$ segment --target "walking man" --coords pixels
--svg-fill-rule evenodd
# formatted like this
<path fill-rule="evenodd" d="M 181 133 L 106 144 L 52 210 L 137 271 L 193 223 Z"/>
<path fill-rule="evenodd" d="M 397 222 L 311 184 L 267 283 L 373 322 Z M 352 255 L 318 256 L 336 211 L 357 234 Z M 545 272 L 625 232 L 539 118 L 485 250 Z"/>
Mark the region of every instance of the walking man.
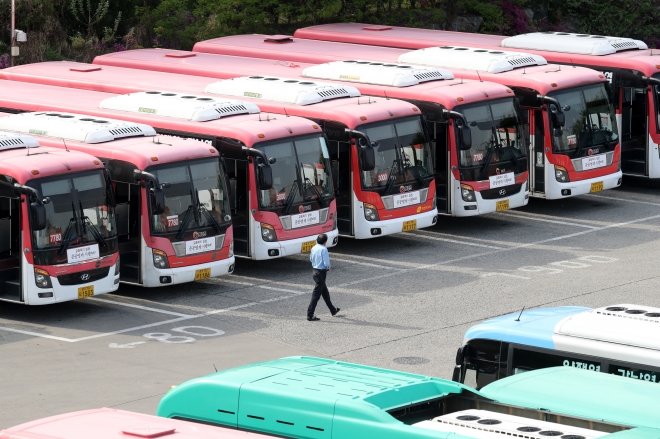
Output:
<path fill-rule="evenodd" d="M 313 278 L 315 282 L 315 287 L 313 291 L 311 301 L 308 308 L 307 317 L 307 321 L 316 321 L 321 320 L 314 314 L 318 302 L 321 296 L 322 296 L 332 315 L 335 316 L 340 310 L 340 308 L 335 308 L 331 302 L 329 292 L 326 285 L 326 277 L 331 268 L 329 254 L 326 246 L 328 238 L 327 235 L 322 233 L 317 238 L 317 244 L 311 249 L 310 258 L 313 269 Z"/>

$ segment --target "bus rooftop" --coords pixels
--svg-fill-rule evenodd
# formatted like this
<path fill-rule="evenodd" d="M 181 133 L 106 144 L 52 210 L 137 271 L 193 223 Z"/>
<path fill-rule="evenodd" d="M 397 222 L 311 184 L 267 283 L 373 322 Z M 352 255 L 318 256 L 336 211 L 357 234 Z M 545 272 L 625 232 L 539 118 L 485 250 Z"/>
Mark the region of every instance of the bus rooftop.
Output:
<path fill-rule="evenodd" d="M 98 439 L 174 438 L 181 439 L 268 439 L 265 435 L 203 425 L 178 420 L 161 418 L 155 416 L 107 408 L 100 408 L 63 414 L 29 422 L 8 428 L 0 431 L 0 439 L 26 439 L 30 438 L 51 439 L 87 439 L 91 437 Z"/>
<path fill-rule="evenodd" d="M 590 381 L 593 375 L 589 371 L 560 369 L 531 372 L 515 379 L 529 398 L 520 400 L 526 404 L 513 407 L 518 391 L 493 400 L 488 393 L 480 393 L 466 386 L 442 379 L 312 357 L 292 357 L 235 368 L 189 381 L 170 390 L 161 401 L 157 415 L 252 430 L 290 437 L 311 438 L 341 437 L 346 438 L 371 437 L 390 438 L 440 437 L 409 426 L 428 427 L 417 423 L 428 421 L 442 422 L 447 415 L 462 416 L 470 409 L 486 410 L 487 418 L 497 417 L 499 413 L 516 413 L 518 422 L 530 424 L 529 418 L 555 423 L 554 430 L 570 431 L 570 426 L 608 432 L 625 430 L 631 426 L 660 427 L 655 414 L 660 407 L 656 387 L 649 383 L 641 383 L 625 397 L 631 399 L 640 395 L 639 404 L 619 406 L 615 403 L 612 410 L 601 412 L 598 404 L 585 404 L 584 400 L 597 385 L 600 390 L 600 403 L 604 406 L 616 401 L 622 378 L 604 374 L 598 381 Z M 529 391 L 542 381 L 554 379 L 565 381 L 562 394 L 544 392 L 540 397 Z M 498 394 L 504 384 L 499 382 L 492 392 Z M 571 382 L 583 382 L 580 386 L 570 386 Z M 472 437 L 484 437 L 473 431 Z"/>

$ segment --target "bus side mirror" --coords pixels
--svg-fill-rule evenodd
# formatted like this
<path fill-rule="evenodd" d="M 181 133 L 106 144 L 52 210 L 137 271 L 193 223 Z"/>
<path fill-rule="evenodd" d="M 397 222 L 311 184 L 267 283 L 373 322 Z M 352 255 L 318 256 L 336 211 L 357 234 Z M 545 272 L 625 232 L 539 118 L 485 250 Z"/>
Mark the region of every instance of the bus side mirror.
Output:
<path fill-rule="evenodd" d="M 259 188 L 261 190 L 267 190 L 271 189 L 273 185 L 272 168 L 268 165 L 259 164 L 257 167 L 257 176 Z"/>
<path fill-rule="evenodd" d="M 472 146 L 471 131 L 468 125 L 461 125 L 457 126 L 458 130 L 459 146 L 460 150 L 470 150 Z"/>
<path fill-rule="evenodd" d="M 165 213 L 165 198 L 163 189 L 159 188 L 152 188 L 150 192 L 151 196 L 151 200 L 152 212 L 153 215 L 159 215 Z"/>
<path fill-rule="evenodd" d="M 38 203 L 30 203 L 30 210 L 32 226 L 34 230 L 43 230 L 47 227 L 46 210 L 45 205 Z"/>
<path fill-rule="evenodd" d="M 565 114 L 560 110 L 552 110 L 551 113 L 551 120 L 553 128 L 557 129 L 561 129 L 565 124 Z"/>
<path fill-rule="evenodd" d="M 365 171 L 370 171 L 374 170 L 376 165 L 375 162 L 375 152 L 373 146 L 367 146 L 360 149 L 361 154 L 362 170 Z"/>

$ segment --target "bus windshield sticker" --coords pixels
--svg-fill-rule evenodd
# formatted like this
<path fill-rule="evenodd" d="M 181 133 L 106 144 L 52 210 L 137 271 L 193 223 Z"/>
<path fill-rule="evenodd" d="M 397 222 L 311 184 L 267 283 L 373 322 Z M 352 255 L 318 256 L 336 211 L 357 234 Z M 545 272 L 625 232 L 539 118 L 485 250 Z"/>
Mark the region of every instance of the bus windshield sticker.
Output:
<path fill-rule="evenodd" d="M 277 194 L 276 201 L 284 201 L 286 198 L 286 192 L 282 191 L 284 192 L 280 192 Z"/>
<path fill-rule="evenodd" d="M 383 182 L 387 181 L 388 175 L 388 173 L 379 173 L 377 176 L 378 183 L 379 182 Z"/>
<path fill-rule="evenodd" d="M 567 136 L 567 145 L 569 146 L 573 146 L 577 145 L 577 136 L 575 135 L 571 135 Z"/>
<path fill-rule="evenodd" d="M 53 234 L 49 235 L 50 241 L 50 243 L 58 243 L 62 241 L 61 233 L 55 233 L 57 234 Z"/>
<path fill-rule="evenodd" d="M 481 153 L 477 153 L 473 154 L 473 161 L 476 162 L 483 161 L 484 157 L 484 156 L 483 152 L 479 152 Z"/>
<path fill-rule="evenodd" d="M 78 263 L 83 262 L 89 260 L 100 258 L 99 247 L 98 243 L 92 245 L 84 246 L 71 249 L 67 249 L 67 263 Z"/>
<path fill-rule="evenodd" d="M 493 175 L 494 176 L 489 177 L 490 185 L 490 189 L 494 188 L 512 185 L 515 184 L 515 177 L 513 172 L 509 172 L 509 173 Z"/>
<path fill-rule="evenodd" d="M 167 226 L 170 227 L 177 227 L 179 224 L 179 219 L 178 215 L 175 215 L 171 216 L 167 216 Z"/>

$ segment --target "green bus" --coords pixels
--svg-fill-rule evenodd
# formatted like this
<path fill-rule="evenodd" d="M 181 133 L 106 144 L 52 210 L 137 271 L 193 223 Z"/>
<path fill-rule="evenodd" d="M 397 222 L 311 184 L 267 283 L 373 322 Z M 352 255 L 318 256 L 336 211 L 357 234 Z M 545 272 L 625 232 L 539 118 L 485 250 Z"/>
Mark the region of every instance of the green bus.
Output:
<path fill-rule="evenodd" d="M 615 434 L 611 439 L 653 436 L 660 439 L 660 396 L 654 384 L 605 374 L 595 374 L 579 369 L 558 367 L 538 370 L 502 379 L 479 391 L 449 380 L 313 357 L 290 357 L 235 368 L 192 380 L 171 389 L 160 402 L 157 415 L 161 416 L 264 433 L 280 437 L 307 439 L 383 439 L 444 438 L 453 433 L 459 438 L 496 439 L 511 436 L 526 439 L 543 439 L 554 435 L 558 439 L 593 439 Z"/>

